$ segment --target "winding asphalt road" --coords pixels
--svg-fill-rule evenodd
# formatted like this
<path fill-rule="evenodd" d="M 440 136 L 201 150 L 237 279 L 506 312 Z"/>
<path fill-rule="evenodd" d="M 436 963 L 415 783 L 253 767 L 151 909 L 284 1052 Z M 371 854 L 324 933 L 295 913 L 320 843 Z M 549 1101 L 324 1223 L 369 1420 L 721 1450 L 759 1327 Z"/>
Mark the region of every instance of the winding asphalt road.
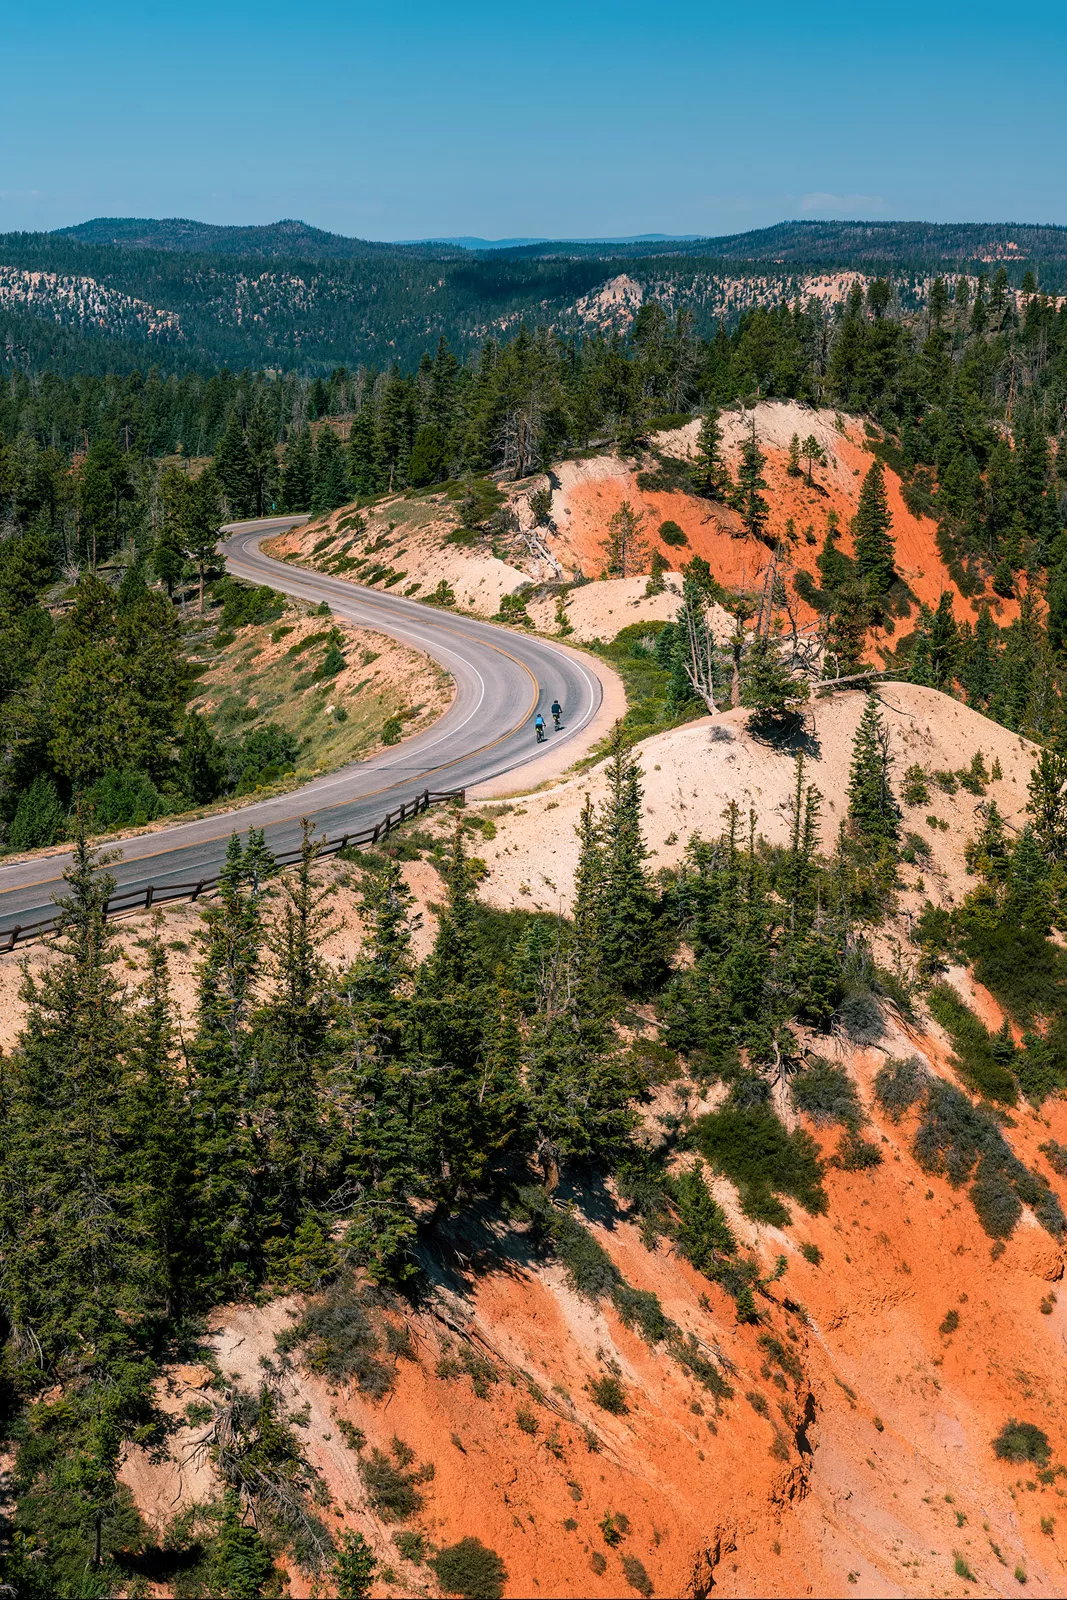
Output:
<path fill-rule="evenodd" d="M 122 859 L 109 867 L 121 892 L 195 881 L 218 872 L 233 829 L 263 828 L 270 847 L 279 852 L 298 845 L 303 816 L 329 837 L 362 830 L 423 791 L 467 788 L 519 767 L 546 752 L 535 740 L 532 717 L 540 709 L 551 728 L 550 705 L 557 696 L 564 710 L 564 731 L 548 735 L 554 744 L 575 739 L 596 715 L 603 695 L 600 679 L 580 659 L 543 641 L 274 560 L 259 551 L 260 539 L 303 522 L 305 518 L 278 518 L 226 526 L 224 550 L 228 570 L 239 579 L 264 584 L 311 603 L 327 602 L 336 618 L 382 632 L 434 658 L 456 683 L 453 703 L 428 730 L 371 758 L 312 780 L 293 793 L 250 804 L 231 814 L 210 816 L 121 841 Z M 16 923 L 25 926 L 50 916 L 69 856 L 65 853 L 0 865 L 0 940 Z"/>

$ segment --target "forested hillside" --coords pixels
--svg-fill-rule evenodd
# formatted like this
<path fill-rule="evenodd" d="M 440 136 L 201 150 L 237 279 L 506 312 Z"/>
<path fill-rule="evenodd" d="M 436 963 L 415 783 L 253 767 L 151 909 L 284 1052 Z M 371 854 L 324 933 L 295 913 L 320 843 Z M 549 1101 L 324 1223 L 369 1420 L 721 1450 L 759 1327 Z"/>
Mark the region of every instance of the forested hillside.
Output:
<path fill-rule="evenodd" d="M 186 365 L 48 372 L 10 352 L 0 398 L 0 822 L 6 851 L 74 841 L 61 933 L 18 973 L 0 959 L 12 1047 L 0 1060 L 0 1578 L 17 1596 L 395 1594 L 798 1592 L 803 1584 L 1064 1589 L 1056 1521 L 1067 1442 L 1059 1394 L 1067 1157 L 1067 717 L 1067 308 L 1016 265 L 903 282 L 867 273 L 705 324 L 670 295 L 619 285 L 563 330 L 549 312 L 604 284 L 602 260 L 384 261 L 369 337 L 396 343 L 373 364 L 335 348 L 378 260 L 332 262 L 319 287 L 352 291 L 304 345 L 304 269 L 275 259 L 232 323 L 251 364 L 239 373 L 207 361 L 221 301 L 250 286 L 241 258 L 52 239 L 21 245 L 57 278 L 94 263 L 55 329 L 70 357 L 109 348 L 82 323 L 117 305 L 127 346 L 195 342 Z M 528 798 L 466 806 L 326 868 L 309 828 L 299 868 L 279 874 L 262 834 L 235 835 L 217 897 L 118 929 L 106 920 L 107 876 L 90 835 L 291 780 L 303 749 L 352 753 L 397 739 L 442 689 L 416 662 L 221 574 L 219 523 L 281 508 L 314 514 L 283 552 L 360 583 L 475 610 L 463 565 L 480 563 L 500 624 L 572 636 L 582 598 L 599 621 L 585 637 L 624 677 L 630 704 L 588 772 Z M 430 289 L 469 320 L 448 341 L 425 308 Z M 370 709 L 361 721 L 336 701 L 339 682 Z M 893 1529 L 867 1513 L 900 1493 Z"/>
<path fill-rule="evenodd" d="M 627 284 L 631 311 L 650 298 L 692 318 L 695 331 L 709 338 L 721 320 L 729 327 L 752 305 L 776 306 L 810 299 L 840 304 L 856 272 L 868 280 L 887 274 L 907 308 L 922 306 L 939 271 L 976 277 L 1002 267 L 1014 289 L 1030 275 L 1047 294 L 1067 288 L 1067 260 L 1061 228 L 937 227 L 915 224 L 790 224 L 728 239 L 626 246 L 544 245 L 475 253 L 453 246 L 391 245 L 338 238 L 293 222 L 258 228 L 216 228 L 196 223 L 101 219 L 53 234 L 0 236 L 0 358 L 5 370 L 80 372 L 145 368 L 206 372 L 219 366 L 292 369 L 323 376 L 338 364 L 412 367 L 443 336 L 463 358 L 489 335 L 514 332 L 522 321 L 569 335 L 629 325 L 613 311 L 614 285 Z"/>

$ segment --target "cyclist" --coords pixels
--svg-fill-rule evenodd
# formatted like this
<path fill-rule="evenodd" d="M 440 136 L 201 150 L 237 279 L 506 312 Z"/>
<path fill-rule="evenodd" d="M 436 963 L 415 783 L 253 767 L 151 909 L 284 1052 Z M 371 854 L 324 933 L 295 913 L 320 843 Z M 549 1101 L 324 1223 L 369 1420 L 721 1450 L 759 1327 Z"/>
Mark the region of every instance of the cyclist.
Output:
<path fill-rule="evenodd" d="M 562 712 L 562 708 L 558 700 L 553 701 L 551 708 L 555 730 L 559 731 L 561 727 Z"/>
<path fill-rule="evenodd" d="M 535 718 L 535 729 L 537 742 L 543 742 L 546 736 L 545 723 L 542 715 L 539 711 Z"/>

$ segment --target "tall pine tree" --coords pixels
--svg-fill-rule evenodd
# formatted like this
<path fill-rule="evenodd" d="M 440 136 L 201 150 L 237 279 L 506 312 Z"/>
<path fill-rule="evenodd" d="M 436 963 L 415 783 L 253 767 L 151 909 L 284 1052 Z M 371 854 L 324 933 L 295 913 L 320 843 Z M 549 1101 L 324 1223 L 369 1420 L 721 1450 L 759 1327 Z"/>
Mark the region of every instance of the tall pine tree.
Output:
<path fill-rule="evenodd" d="M 856 515 L 852 523 L 856 564 L 860 575 L 872 596 L 879 597 L 887 593 L 895 578 L 895 544 L 891 534 L 892 519 L 889 509 L 882 463 L 876 459 L 872 464 L 863 481 Z"/>

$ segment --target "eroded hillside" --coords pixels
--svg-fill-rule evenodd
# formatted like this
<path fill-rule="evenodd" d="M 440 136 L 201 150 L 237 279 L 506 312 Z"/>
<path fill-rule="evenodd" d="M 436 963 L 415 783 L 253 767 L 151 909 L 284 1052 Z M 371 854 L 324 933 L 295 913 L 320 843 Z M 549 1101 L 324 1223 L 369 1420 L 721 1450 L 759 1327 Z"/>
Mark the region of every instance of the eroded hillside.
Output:
<path fill-rule="evenodd" d="M 724 460 L 736 477 L 742 443 L 753 427 L 762 454 L 768 515 L 765 538 L 752 538 L 732 506 L 679 487 L 679 469 L 693 460 L 700 420 L 651 436 L 651 449 L 632 459 L 609 450 L 557 462 L 547 474 L 512 483 L 501 479 L 480 506 L 459 489 L 386 496 L 361 512 L 350 506 L 272 541 L 272 552 L 372 586 L 387 586 L 421 600 L 435 595 L 485 617 L 499 614 L 504 596 L 523 594 L 534 625 L 547 634 L 569 625 L 579 639 L 610 638 L 630 622 L 673 617 L 680 580 L 667 576 L 667 591 L 646 598 L 640 576 L 607 579 L 607 587 L 590 589 L 585 580 L 604 580 L 610 520 L 626 502 L 639 514 L 645 549 L 636 570 L 647 572 L 654 556 L 673 573 L 698 555 L 725 590 L 758 596 L 776 540 L 791 607 L 802 625 L 816 619 L 810 601 L 794 587 L 799 573 L 820 584 L 818 561 L 831 522 L 838 528 L 837 547 L 847 557 L 855 551 L 851 529 L 864 477 L 875 458 L 870 437 L 858 419 L 786 401 L 771 401 L 722 413 Z M 1018 601 L 997 595 L 989 582 L 964 596 L 939 549 L 937 523 L 909 507 L 898 472 L 886 464 L 885 479 L 900 597 L 895 609 L 873 621 L 868 650 L 875 663 L 916 625 L 920 604 L 934 609 L 948 592 L 957 621 L 973 621 L 984 602 L 1002 627 L 1018 615 Z M 790 463 L 790 444 L 812 438 L 826 458 L 820 463 Z"/>
<path fill-rule="evenodd" d="M 486 1203 L 422 1232 L 415 1298 L 377 1291 L 356 1272 L 314 1293 L 219 1309 L 198 1357 L 169 1370 L 165 1405 L 182 1423 L 165 1466 L 131 1451 L 121 1474 L 155 1527 L 217 1490 L 210 1454 L 219 1407 L 269 1381 L 325 1496 L 332 1530 L 361 1531 L 378 1559 L 375 1596 L 445 1593 L 426 1558 L 474 1536 L 504 1561 L 507 1595 L 1006 1594 L 1061 1594 L 1067 1575 L 1061 1528 L 1067 1425 L 1060 1384 L 1065 1336 L 1062 1227 L 1067 1111 L 1061 1099 L 976 1110 L 978 1135 L 1032 1175 L 1014 1225 L 991 1232 L 976 1189 L 930 1152 L 967 1105 L 952 1040 L 914 988 L 919 949 L 908 937 L 925 897 L 950 907 L 974 885 L 963 856 L 993 799 L 1010 827 L 1021 825 L 1035 748 L 946 697 L 914 685 L 881 690 L 897 776 L 921 767 L 932 795 L 904 808 L 902 830 L 931 844 L 901 868 L 902 892 L 874 947 L 885 981 L 859 985 L 829 1031 L 797 1028 L 798 1070 L 770 1077 L 770 1102 L 790 1139 L 803 1133 L 819 1163 L 802 1182 L 771 1164 L 772 1222 L 705 1143 L 679 1140 L 679 1129 L 730 1108 L 728 1089 L 666 1049 L 649 1006 L 632 1007 L 623 1030 L 652 1069 L 639 1140 L 666 1151 L 669 1172 L 716 1200 L 731 1238 L 714 1273 L 632 1173 L 608 1182 L 566 1177 L 547 1202 L 535 1189 L 509 1212 Z M 676 864 L 690 833 L 716 836 L 729 801 L 755 808 L 769 843 L 784 844 L 796 752 L 754 739 L 740 711 L 650 739 L 637 753 L 644 772 L 643 823 L 654 867 Z M 468 809 L 466 829 L 488 872 L 480 894 L 489 905 L 572 911 L 576 823 L 584 795 L 603 795 L 604 768 L 540 795 Z M 824 797 L 822 844 L 831 847 L 845 804 L 849 760 L 865 697 L 855 692 L 816 702 L 803 737 L 808 775 Z M 450 821 L 442 816 L 399 848 L 425 917 L 419 947 L 429 949 Z M 332 963 L 349 961 L 362 936 L 351 896 L 360 875 L 340 863 L 346 924 L 322 948 Z M 947 979 L 994 1030 L 1004 1017 L 994 998 L 959 967 Z M 1013 1423 L 1041 1431 L 1034 1460 L 999 1460 L 993 1442 L 1021 1438 Z M 947 780 L 980 757 L 987 778 L 975 792 Z M 283 1562 L 294 1595 L 320 1585 L 291 1556 Z M 124 937 L 132 966 L 145 960 L 135 922 Z M 167 914 L 191 930 L 192 909 Z"/>

